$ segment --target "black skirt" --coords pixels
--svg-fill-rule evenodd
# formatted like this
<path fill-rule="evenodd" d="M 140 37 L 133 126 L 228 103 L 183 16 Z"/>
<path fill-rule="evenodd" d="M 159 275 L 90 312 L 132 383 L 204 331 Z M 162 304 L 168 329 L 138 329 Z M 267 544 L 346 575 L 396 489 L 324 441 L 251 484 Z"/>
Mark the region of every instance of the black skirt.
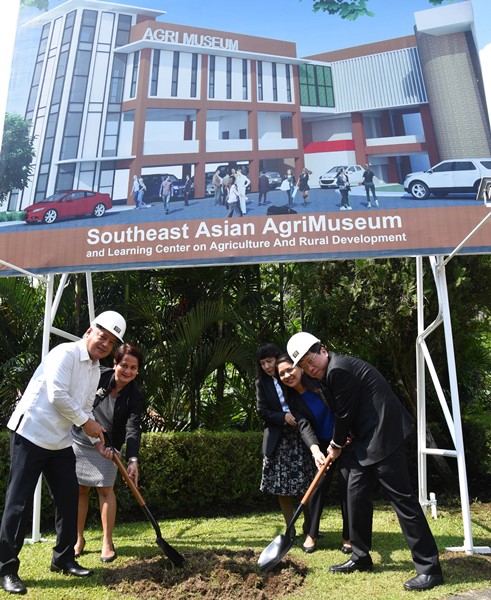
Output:
<path fill-rule="evenodd" d="M 272 456 L 268 457 L 264 456 L 260 491 L 276 495 L 292 496 L 303 495 L 314 478 L 317 471 L 311 452 L 304 444 L 297 429 L 288 427 L 284 429 L 283 433 Z"/>

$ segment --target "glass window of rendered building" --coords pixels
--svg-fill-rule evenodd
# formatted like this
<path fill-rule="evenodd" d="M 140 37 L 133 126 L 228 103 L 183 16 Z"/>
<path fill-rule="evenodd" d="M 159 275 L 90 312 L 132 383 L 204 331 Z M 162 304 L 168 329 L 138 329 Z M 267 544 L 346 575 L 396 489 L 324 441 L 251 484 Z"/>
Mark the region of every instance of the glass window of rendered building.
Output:
<path fill-rule="evenodd" d="M 257 61 L 257 85 L 258 101 L 262 101 L 264 97 L 263 92 L 263 66 L 262 61 Z"/>
<path fill-rule="evenodd" d="M 118 22 L 118 28 L 116 36 L 115 47 L 123 46 L 129 43 L 131 26 L 131 16 L 125 15 L 120 15 Z"/>
<path fill-rule="evenodd" d="M 180 54 L 178 51 L 174 51 L 173 56 L 172 78 L 171 85 L 171 97 L 177 97 L 178 93 L 179 70 L 180 58 Z"/>
<path fill-rule="evenodd" d="M 139 61 L 140 55 L 139 50 L 133 54 L 133 63 L 131 83 L 130 96 L 132 98 L 136 97 L 138 74 Z"/>
<path fill-rule="evenodd" d="M 193 52 L 192 56 L 191 77 L 190 98 L 197 98 L 197 88 L 198 66 L 198 54 Z"/>
<path fill-rule="evenodd" d="M 158 80 L 160 64 L 160 50 L 154 49 L 153 51 L 152 66 L 150 86 L 150 96 L 157 96 L 158 90 Z"/>
<path fill-rule="evenodd" d="M 244 100 L 248 100 L 248 63 L 247 59 L 242 59 L 242 99 Z"/>
<path fill-rule="evenodd" d="M 307 64 L 300 64 L 299 69 L 300 97 L 300 104 L 304 106 L 329 107 L 334 107 L 334 97 L 332 83 L 331 68 L 326 66 Z"/>
<path fill-rule="evenodd" d="M 208 84 L 209 86 L 208 93 L 208 97 L 210 98 L 214 98 L 215 96 L 215 56 L 210 54 L 209 59 L 209 80 Z"/>

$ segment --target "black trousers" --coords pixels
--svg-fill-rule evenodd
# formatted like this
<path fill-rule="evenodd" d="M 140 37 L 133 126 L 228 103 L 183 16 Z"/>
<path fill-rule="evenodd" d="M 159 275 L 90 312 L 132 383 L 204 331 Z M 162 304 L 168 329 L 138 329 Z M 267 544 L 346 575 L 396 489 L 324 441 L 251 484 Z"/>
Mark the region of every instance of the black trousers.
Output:
<path fill-rule="evenodd" d="M 320 521 L 326 498 L 332 481 L 334 470 L 337 464 L 333 464 L 327 471 L 319 484 L 312 494 L 307 506 L 308 510 L 308 518 L 306 513 L 306 519 L 304 529 L 304 533 L 309 535 L 315 539 L 318 537 Z M 348 522 L 345 508 L 346 502 L 343 503 L 343 493 L 346 498 L 344 483 L 341 483 L 342 480 L 338 479 L 340 486 L 340 490 L 341 506 L 343 518 L 343 531 L 342 533 L 343 539 L 348 539 Z M 329 442 L 320 441 L 319 446 L 322 452 L 326 455 Z"/>
<path fill-rule="evenodd" d="M 373 465 L 365 466 L 353 464 L 349 471 L 347 497 L 350 537 L 353 550 L 353 560 L 366 559 L 371 549 L 372 543 L 373 509 L 372 496 L 377 481 L 383 489 L 397 515 L 404 537 L 410 549 L 417 573 L 434 575 L 441 574 L 441 570 L 436 543 L 417 497 L 410 484 L 404 448 L 402 444 L 398 449 L 385 459 Z"/>
<path fill-rule="evenodd" d="M 24 542 L 27 525 L 31 517 L 35 487 L 42 472 L 45 477 L 55 504 L 56 510 L 55 516 L 56 544 L 53 549 L 53 562 L 59 566 L 74 560 L 74 549 L 77 533 L 78 485 L 75 468 L 75 457 L 71 447 L 60 450 L 47 450 L 36 445 L 13 431 L 10 441 L 11 462 L 9 480 L 6 494 L 5 505 L 0 528 L 0 576 L 17 573 L 20 563 L 18 556 Z"/>

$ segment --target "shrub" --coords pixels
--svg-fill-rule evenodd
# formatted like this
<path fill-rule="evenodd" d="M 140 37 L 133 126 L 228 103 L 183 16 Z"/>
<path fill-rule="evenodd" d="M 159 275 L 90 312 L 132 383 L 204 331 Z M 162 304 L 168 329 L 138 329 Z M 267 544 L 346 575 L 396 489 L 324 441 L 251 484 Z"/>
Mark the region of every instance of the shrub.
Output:
<path fill-rule="evenodd" d="M 0 212 L 0 222 L 24 221 L 25 212 L 23 211 L 3 211 L 5 212 Z"/>
<path fill-rule="evenodd" d="M 261 446 L 262 432 L 213 432 L 199 431 L 190 433 L 143 433 L 140 456 L 139 485 L 146 504 L 156 518 L 207 516 L 277 508 L 277 500 L 272 496 L 261 493 L 259 489 L 262 463 Z M 115 486 L 118 503 L 118 521 L 141 520 L 145 519 L 130 491 L 118 475 Z M 53 528 L 54 506 L 47 487 L 43 481 L 41 515 L 43 527 Z M 5 459 L 0 466 L 0 505 L 2 509 L 8 479 L 9 461 Z M 91 521 L 99 522 L 97 494 L 93 491 L 90 495 L 89 517 Z M 9 456 L 9 435 L 6 430 L 0 433 L 0 446 L 3 456 Z"/>

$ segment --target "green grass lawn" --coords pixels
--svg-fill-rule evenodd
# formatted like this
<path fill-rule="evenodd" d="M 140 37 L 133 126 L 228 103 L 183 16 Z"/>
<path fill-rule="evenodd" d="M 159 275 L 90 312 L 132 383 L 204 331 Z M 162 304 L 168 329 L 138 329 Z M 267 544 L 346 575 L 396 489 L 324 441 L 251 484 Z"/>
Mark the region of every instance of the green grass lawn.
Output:
<path fill-rule="evenodd" d="M 287 595 L 288 599 L 305 600 L 397 600 L 416 594 L 418 600 L 441 599 L 452 594 L 491 587 L 491 557 L 446 552 L 445 547 L 462 546 L 464 535 L 459 510 L 439 508 L 437 520 L 429 520 L 442 556 L 445 585 L 426 592 L 404 592 L 402 583 L 415 574 L 410 556 L 399 528 L 395 513 L 387 506 L 380 506 L 375 511 L 373 549 L 374 571 L 370 573 L 356 573 L 349 575 L 333 575 L 328 572 L 328 565 L 343 562 L 346 558 L 339 550 L 341 543 L 341 520 L 339 510 L 333 506 L 325 509 L 321 525 L 324 536 L 319 540 L 317 553 L 309 555 L 301 552 L 301 537 L 284 560 L 291 558 L 307 565 L 307 575 L 303 587 Z M 148 521 L 128 524 L 117 523 L 114 539 L 118 557 L 114 563 L 103 565 L 100 561 L 101 531 L 95 527 L 86 531 L 86 550 L 79 560 L 83 566 L 95 569 L 95 575 L 84 580 L 49 572 L 53 536 L 45 533 L 49 541 L 32 544 L 27 543 L 20 554 L 21 564 L 19 574 L 27 585 L 29 598 L 47 600 L 98 598 L 97 600 L 138 597 L 110 590 L 104 585 L 103 575 L 106 569 L 118 569 L 123 579 L 125 566 L 137 560 L 144 561 L 162 554 L 155 542 L 155 532 Z M 253 549 L 257 556 L 285 527 L 278 513 L 207 519 L 178 519 L 160 522 L 163 537 L 185 556 L 196 555 L 203 551 L 226 549 L 234 551 Z M 491 505 L 475 504 L 471 508 L 474 546 L 487 546 L 491 544 Z"/>

